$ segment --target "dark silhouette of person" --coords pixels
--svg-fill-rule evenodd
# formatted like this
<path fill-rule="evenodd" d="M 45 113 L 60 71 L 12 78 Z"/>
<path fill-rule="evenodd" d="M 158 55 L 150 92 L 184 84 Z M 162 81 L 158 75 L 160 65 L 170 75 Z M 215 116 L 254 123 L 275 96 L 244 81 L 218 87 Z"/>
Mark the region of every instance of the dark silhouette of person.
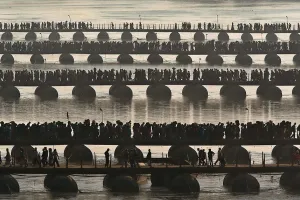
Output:
<path fill-rule="evenodd" d="M 59 167 L 59 161 L 58 163 L 59 157 L 56 149 L 54 149 L 53 154 L 53 162 L 54 168 L 56 163 L 57 167 Z"/>
<path fill-rule="evenodd" d="M 209 166 L 213 166 L 214 162 L 213 164 L 213 157 L 215 153 L 210 149 L 209 149 L 208 153 L 208 157 L 209 161 L 208 164 Z"/>
<path fill-rule="evenodd" d="M 6 150 L 5 163 L 5 167 L 7 165 L 11 166 L 11 157 L 8 147 Z"/>
<path fill-rule="evenodd" d="M 152 154 L 150 149 L 148 149 L 148 152 L 146 158 L 149 166 L 151 167 L 151 164 Z"/>
<path fill-rule="evenodd" d="M 43 148 L 42 157 L 42 162 L 44 168 L 48 163 L 47 161 L 48 157 L 48 152 L 47 147 L 45 147 Z"/>
<path fill-rule="evenodd" d="M 105 153 L 105 159 L 106 163 L 105 161 L 105 167 L 107 167 L 108 169 L 109 163 L 109 149 L 110 151 L 109 147 L 105 152 L 104 155 Z"/>
<path fill-rule="evenodd" d="M 216 166 L 217 162 L 221 162 L 222 156 L 221 148 L 219 148 L 218 151 L 217 155 L 217 159 L 214 164 L 215 164 Z"/>
<path fill-rule="evenodd" d="M 48 162 L 49 166 L 53 166 L 53 160 L 54 158 L 52 148 L 49 148 L 49 161 Z"/>

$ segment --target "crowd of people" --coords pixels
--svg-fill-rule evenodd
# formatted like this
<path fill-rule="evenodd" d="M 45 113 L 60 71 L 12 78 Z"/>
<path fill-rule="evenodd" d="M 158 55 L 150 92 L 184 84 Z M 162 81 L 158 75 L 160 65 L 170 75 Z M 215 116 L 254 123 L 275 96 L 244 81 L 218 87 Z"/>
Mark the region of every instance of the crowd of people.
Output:
<path fill-rule="evenodd" d="M 24 31 L 37 30 L 35 31 L 44 30 L 84 30 L 107 29 L 130 29 L 128 30 L 137 29 L 159 29 L 192 30 L 204 30 L 208 31 L 215 30 L 220 30 L 224 27 L 218 23 L 206 22 L 201 22 L 193 24 L 190 22 L 185 22 L 169 24 L 148 24 L 141 21 L 137 23 L 129 22 L 117 23 L 111 22 L 106 24 L 102 23 L 82 22 L 73 21 L 64 21 L 56 22 L 52 21 L 36 22 L 24 22 L 14 23 L 4 22 L 0 22 L 0 30 L 20 31 Z M 267 32 L 269 31 L 284 32 L 292 30 L 294 28 L 300 31 L 300 23 L 296 24 L 297 27 L 292 27 L 292 23 L 239 23 L 235 24 L 232 22 L 231 26 L 229 25 L 226 26 L 227 30 L 233 30 L 242 31 L 249 30 L 247 31 Z"/>
<path fill-rule="evenodd" d="M 17 163 L 21 166 L 27 167 L 30 163 L 32 167 L 44 167 L 48 166 L 52 167 L 59 167 L 59 157 L 56 149 L 55 149 L 44 147 L 41 154 L 35 147 L 32 151 L 34 152 L 26 152 L 26 150 L 22 147 L 14 149 L 15 150 L 11 152 L 7 147 L 6 151 L 6 155 L 4 157 L 4 166 L 7 166 L 11 167 L 11 166 L 16 164 Z M 0 153 L 0 164 L 2 164 L 2 159 Z M 31 156 L 31 160 L 28 160 L 29 156 L 28 157 L 29 154 L 33 156 Z"/>
<path fill-rule="evenodd" d="M 133 138 L 139 141 L 150 140 L 156 141 L 165 140 L 189 140 L 210 141 L 214 141 L 226 139 L 259 140 L 286 139 L 300 138 L 300 125 L 293 124 L 288 121 L 283 121 L 279 123 L 275 123 L 271 121 L 265 122 L 258 121 L 254 122 L 241 123 L 237 120 L 234 122 L 219 123 L 215 124 L 209 123 L 195 123 L 189 124 L 176 122 L 166 123 L 149 123 L 151 122 L 136 123 L 132 124 L 131 121 L 124 123 L 118 120 L 114 123 L 107 121 L 106 123 L 87 120 L 83 122 L 75 122 L 68 121 L 67 123 L 59 121 L 55 122 L 35 123 L 21 123 L 9 122 L 11 123 L 0 122 L 0 135 L 4 141 L 27 140 L 68 140 L 72 139 L 77 140 L 81 140 L 86 139 L 103 141 L 116 140 L 120 139 L 121 140 Z"/>
<path fill-rule="evenodd" d="M 284 32 L 292 30 L 292 24 L 290 23 L 263 23 L 265 24 L 258 23 L 250 24 L 252 23 L 245 24 L 247 23 L 238 23 L 236 27 L 235 27 L 234 23 L 232 23 L 231 28 L 231 30 L 248 31 L 255 31 L 260 32 L 264 31 L 266 32 L 271 31 L 280 32 Z M 298 22 L 297 26 L 297 30 L 300 30 L 300 25 Z"/>
<path fill-rule="evenodd" d="M 126 84 L 149 84 L 152 82 L 161 82 L 167 84 L 185 84 L 191 81 L 203 84 L 223 84 L 227 82 L 235 82 L 241 84 L 258 84 L 262 81 L 269 81 L 276 84 L 289 85 L 293 85 L 300 80 L 300 70 L 296 69 L 285 70 L 281 69 L 254 69 L 247 73 L 247 71 L 242 69 L 218 69 L 214 68 L 208 69 L 202 69 L 198 68 L 193 70 L 181 69 L 171 68 L 173 69 L 159 69 L 155 68 L 128 70 L 123 69 L 117 70 L 113 69 L 105 70 L 95 68 L 92 70 L 67 70 L 69 69 L 51 71 L 35 70 L 24 70 L 20 71 L 4 70 L 0 70 L 0 84 L 12 84 L 18 86 L 36 86 L 45 83 L 55 86 L 60 86 L 75 85 L 83 82 L 91 85 L 112 84 L 118 82 L 123 82 Z"/>
<path fill-rule="evenodd" d="M 266 54 L 272 52 L 287 54 L 294 54 L 299 53 L 300 43 L 296 42 L 275 42 L 271 43 L 266 41 L 257 41 L 245 42 L 237 41 L 228 43 L 224 42 L 211 40 L 204 43 L 184 42 L 140 42 L 136 41 L 132 42 L 110 41 L 105 42 L 101 41 L 97 42 L 93 41 L 89 42 L 88 41 L 82 42 L 72 42 L 66 41 L 62 42 L 48 41 L 24 42 L 19 41 L 15 42 L 0 42 L 0 54 L 9 53 L 21 53 L 25 54 L 32 53 L 49 54 L 72 53 L 89 54 L 94 53 L 103 54 L 107 54 L 111 53 L 116 54 L 128 53 L 147 54 L 153 53 L 170 54 L 177 54 L 186 52 L 192 54 L 208 54 L 212 52 L 215 52 L 219 54 L 236 54 L 240 53 L 257 54 Z"/>

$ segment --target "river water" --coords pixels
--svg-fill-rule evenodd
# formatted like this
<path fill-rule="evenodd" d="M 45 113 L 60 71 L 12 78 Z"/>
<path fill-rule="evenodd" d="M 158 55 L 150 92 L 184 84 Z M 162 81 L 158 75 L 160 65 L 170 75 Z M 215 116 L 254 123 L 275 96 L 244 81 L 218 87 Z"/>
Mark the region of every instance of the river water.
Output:
<path fill-rule="evenodd" d="M 219 95 L 220 86 L 207 86 L 209 97 L 206 102 L 192 103 L 184 99 L 181 94 L 182 86 L 170 86 L 172 93 L 172 99 L 168 102 L 157 102 L 147 99 L 145 93 L 147 86 L 131 86 L 134 95 L 132 102 L 118 102 L 108 96 L 109 86 L 95 86 L 97 97 L 94 102 L 79 102 L 71 97 L 72 87 L 56 87 L 59 94 L 59 100 L 52 102 L 41 102 L 34 97 L 34 87 L 18 87 L 21 93 L 21 99 L 17 102 L 1 102 L 0 107 L 1 120 L 21 122 L 36 121 L 52 121 L 56 120 L 67 121 L 65 113 L 69 112 L 71 121 L 82 121 L 87 118 L 101 121 L 100 107 L 104 112 L 104 121 L 113 121 L 117 120 L 139 122 L 147 121 L 166 122 L 176 121 L 189 123 L 196 122 L 209 122 L 214 123 L 238 120 L 242 121 L 271 120 L 277 122 L 284 120 L 300 123 L 300 101 L 291 95 L 292 87 L 281 87 L 283 94 L 282 100 L 277 102 L 260 100 L 255 96 L 256 86 L 245 86 L 247 93 L 247 98 L 245 102 L 236 104 L 224 101 Z M 138 23 L 140 14 L 142 23 L 148 24 L 171 23 L 186 21 L 194 23 L 201 22 L 216 22 L 218 14 L 219 23 L 224 25 L 241 22 L 289 22 L 296 24 L 300 4 L 296 1 L 268 1 L 216 0 L 212 1 L 204 0 L 187 0 L 183 2 L 178 0 L 153 1 L 137 0 L 120 1 L 88 0 L 84 1 L 74 0 L 32 0 L 28 1 L 18 0 L 2 0 L 0 7 L 0 21 L 64 21 L 69 20 L 68 14 L 72 21 L 83 21 L 97 23 L 107 23 L 114 22 L 120 25 L 125 21 Z M 44 189 L 43 184 L 44 175 L 14 175 L 20 184 L 21 193 L 13 196 L 0 196 L 1 199 L 59 199 L 63 198 L 74 199 L 155 199 L 159 200 L 168 199 L 264 199 L 269 198 L 276 199 L 300 199 L 297 195 L 288 193 L 279 187 L 280 174 L 275 174 L 273 181 L 270 174 L 254 175 L 261 184 L 261 191 L 259 195 L 231 195 L 222 185 L 224 174 L 200 174 L 197 178 L 201 186 L 201 192 L 199 196 L 181 196 L 160 188 L 151 188 L 151 181 L 141 186 L 141 192 L 137 195 L 127 195 L 113 194 L 102 187 L 103 176 L 91 176 L 73 175 L 82 193 L 74 197 L 54 197 Z M 139 56 L 133 55 L 136 64 L 129 66 L 122 66 L 115 64 L 106 64 L 99 66 L 93 66 L 85 64 L 87 55 L 74 55 L 76 64 L 72 66 L 57 65 L 59 55 L 45 55 L 48 64 L 34 66 L 29 64 L 30 55 L 14 55 L 16 63 L 13 67 L 1 66 L 2 69 L 10 69 L 14 70 L 31 69 L 51 70 L 60 69 L 90 69 L 95 68 L 108 69 L 112 68 L 117 69 L 124 68 L 129 69 L 154 67 L 146 64 L 146 56 Z M 270 154 L 273 146 L 245 147 L 251 152 L 255 163 L 261 163 L 260 153 L 265 151 L 267 163 L 273 163 Z M 186 67 L 190 70 L 207 67 L 204 61 L 205 56 L 193 56 L 193 65 Z M 181 67 L 174 64 L 175 56 L 163 56 L 166 64 L 156 68 L 163 68 Z M 292 61 L 292 55 L 281 55 L 283 69 L 293 68 Z M 103 158 L 103 153 L 108 146 L 88 146 L 91 150 L 97 154 L 101 162 Z M 249 70 L 256 68 L 264 68 L 263 56 L 253 56 L 254 64 Z M 235 65 L 233 56 L 224 56 L 225 63 L 222 68 L 240 68 Z M 166 153 L 169 147 L 151 147 L 154 157 L 160 157 L 162 152 Z M 116 56 L 103 56 L 105 63 L 116 62 Z M 145 33 L 133 33 L 134 39 L 145 40 Z M 73 33 L 61 33 L 62 40 L 71 40 Z M 14 39 L 19 40 L 24 40 L 25 33 L 14 33 Z M 97 33 L 85 33 L 88 40 L 95 40 Z M 289 39 L 289 34 L 277 34 L 280 40 L 285 41 Z M 193 33 L 182 34 L 183 40 L 192 40 Z M 158 38 L 165 41 L 168 37 L 168 33 L 159 33 Z M 110 33 L 110 37 L 115 40 L 120 39 L 120 33 Z M 38 40 L 43 40 L 48 37 L 48 33 L 38 34 Z M 230 34 L 231 40 L 239 40 L 241 34 Z M 209 33 L 207 39 L 217 39 L 217 34 Z M 254 39 L 261 40 L 266 35 L 254 34 Z M 58 152 L 63 153 L 64 146 L 57 146 Z M 150 147 L 140 147 L 145 154 Z M 3 152 L 6 147 L 2 146 L 0 150 Z M 116 148 L 110 145 L 112 151 Z M 218 147 L 212 147 L 215 152 Z M 41 145 L 37 149 L 42 150 Z"/>

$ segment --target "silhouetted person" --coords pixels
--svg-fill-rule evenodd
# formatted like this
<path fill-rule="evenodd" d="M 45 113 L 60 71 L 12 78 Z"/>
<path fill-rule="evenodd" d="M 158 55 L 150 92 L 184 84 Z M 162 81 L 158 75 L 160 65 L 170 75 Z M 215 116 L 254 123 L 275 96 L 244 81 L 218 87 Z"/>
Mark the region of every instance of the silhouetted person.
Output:
<path fill-rule="evenodd" d="M 198 148 L 197 147 L 198 155 L 198 166 L 202 165 L 201 164 L 202 158 L 201 159 L 202 155 L 202 151 Z"/>
<path fill-rule="evenodd" d="M 208 164 L 209 166 L 213 166 L 214 162 L 213 164 L 213 157 L 215 153 L 212 151 L 210 150 L 212 149 L 209 149 L 208 154 L 208 161 L 209 159 Z"/>
<path fill-rule="evenodd" d="M 108 169 L 109 165 L 109 149 L 110 151 L 109 147 L 105 152 L 104 155 L 105 153 L 105 167 L 107 167 Z"/>
<path fill-rule="evenodd" d="M 221 149 L 220 147 L 218 150 L 217 157 L 217 159 L 214 164 L 216 165 L 217 163 L 218 161 L 219 163 L 222 158 L 222 154 Z"/>
<path fill-rule="evenodd" d="M 37 148 L 34 148 L 33 151 L 33 157 L 32 162 L 32 166 L 35 166 L 38 162 L 38 155 Z"/>
<path fill-rule="evenodd" d="M 151 163 L 152 155 L 151 151 L 149 148 L 148 153 L 146 157 L 147 161 L 149 166 L 151 167 Z"/>
<path fill-rule="evenodd" d="M 5 167 L 7 165 L 11 166 L 11 157 L 8 147 L 6 150 L 5 163 Z"/>
<path fill-rule="evenodd" d="M 53 158 L 54 160 L 52 148 L 49 148 L 49 158 L 48 162 L 49 166 L 53 166 Z"/>
<path fill-rule="evenodd" d="M 57 167 L 59 167 L 59 161 L 58 163 L 59 157 L 56 149 L 54 149 L 53 154 L 53 162 L 54 168 L 56 163 Z"/>
<path fill-rule="evenodd" d="M 47 147 L 44 147 L 42 154 L 42 163 L 44 168 L 48 163 L 47 159 L 48 161 L 48 152 Z"/>

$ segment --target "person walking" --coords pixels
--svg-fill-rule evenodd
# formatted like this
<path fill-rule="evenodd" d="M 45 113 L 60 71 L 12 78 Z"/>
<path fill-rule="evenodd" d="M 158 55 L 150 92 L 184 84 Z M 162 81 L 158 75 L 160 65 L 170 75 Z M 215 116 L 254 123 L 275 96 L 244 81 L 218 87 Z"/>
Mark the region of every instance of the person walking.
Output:
<path fill-rule="evenodd" d="M 214 164 L 215 165 L 219 162 L 221 162 L 222 156 L 221 148 L 219 148 L 218 151 L 217 155 L 217 159 Z"/>
<path fill-rule="evenodd" d="M 48 151 L 47 147 L 45 147 L 43 148 L 42 157 L 42 162 L 44 168 L 48 163 L 47 161 L 48 159 Z"/>
<path fill-rule="evenodd" d="M 53 164 L 55 168 L 55 164 L 58 166 L 56 167 L 60 167 L 58 160 L 59 160 L 59 157 L 56 149 L 54 149 L 53 154 Z"/>
<path fill-rule="evenodd" d="M 109 149 L 110 151 L 109 147 L 105 152 L 104 155 L 105 153 L 105 167 L 108 168 L 109 166 Z"/>
<path fill-rule="evenodd" d="M 209 149 L 208 153 L 208 157 L 209 163 L 208 161 L 208 166 L 212 166 L 212 168 L 214 163 L 213 162 L 213 157 L 215 153 L 210 149 Z"/>
<path fill-rule="evenodd" d="M 152 154 L 150 149 L 148 149 L 148 153 L 146 157 L 147 161 L 149 166 L 151 167 L 151 162 Z"/>

